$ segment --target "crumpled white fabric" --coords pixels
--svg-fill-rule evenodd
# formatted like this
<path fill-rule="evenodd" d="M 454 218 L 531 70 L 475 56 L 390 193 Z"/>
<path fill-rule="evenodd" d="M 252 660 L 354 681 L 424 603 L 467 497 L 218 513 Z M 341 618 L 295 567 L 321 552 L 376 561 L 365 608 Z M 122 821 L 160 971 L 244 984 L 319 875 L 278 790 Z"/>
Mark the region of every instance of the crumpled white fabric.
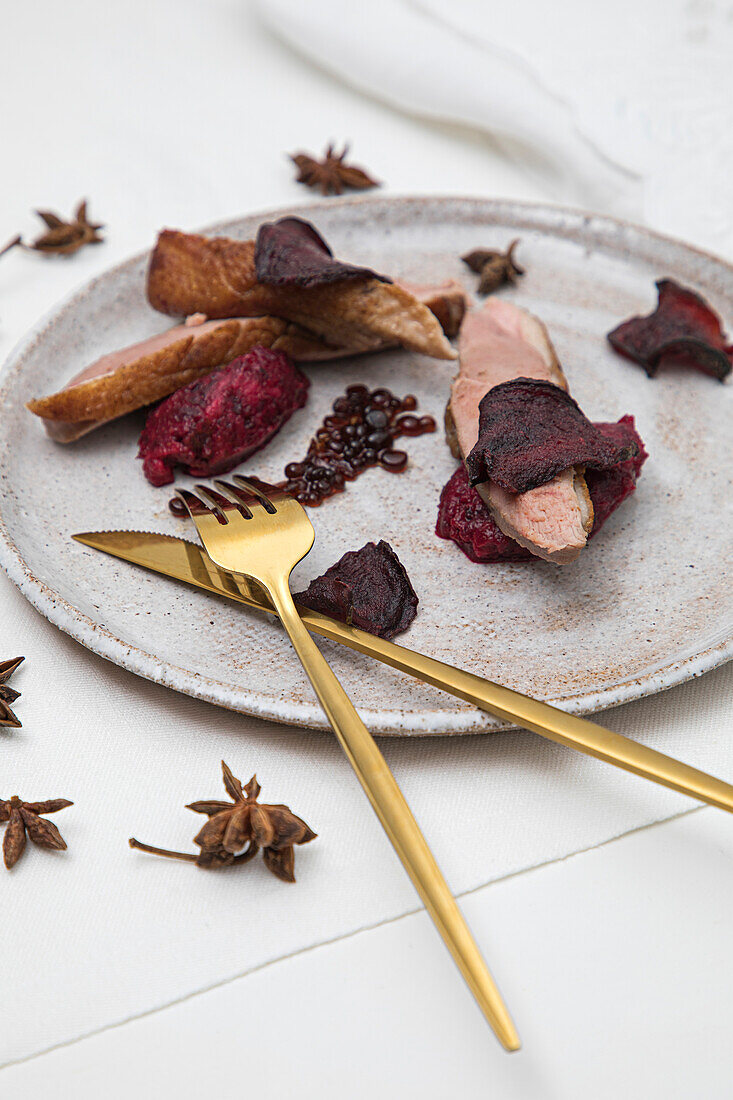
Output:
<path fill-rule="evenodd" d="M 487 3 L 481 0 L 375 0 L 348 8 L 348 19 L 341 0 L 256 0 L 260 15 L 274 32 L 315 63 L 349 85 L 403 112 L 480 129 L 560 201 L 631 218 L 725 253 L 733 250 L 733 206 L 730 201 L 730 180 L 733 169 L 733 23 L 725 6 L 695 0 L 619 0 L 606 6 L 571 0 L 559 5 L 526 0 Z"/>

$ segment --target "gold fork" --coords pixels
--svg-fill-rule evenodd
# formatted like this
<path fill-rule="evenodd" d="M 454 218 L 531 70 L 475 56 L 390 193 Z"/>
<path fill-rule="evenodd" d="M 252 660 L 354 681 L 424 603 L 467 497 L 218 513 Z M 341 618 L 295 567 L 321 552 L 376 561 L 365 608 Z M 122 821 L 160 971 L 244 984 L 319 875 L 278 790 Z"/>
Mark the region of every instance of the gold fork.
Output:
<path fill-rule="evenodd" d="M 177 491 L 194 522 L 207 554 L 218 567 L 255 580 L 266 589 L 333 729 L 388 836 L 476 1000 L 506 1050 L 519 1049 L 519 1037 L 488 968 L 388 765 L 337 679 L 301 621 L 290 592 L 289 579 L 292 569 L 310 551 L 316 534 L 301 504 L 274 487 L 253 484 L 234 474 L 235 484 L 217 479 L 213 482 L 221 492 L 197 484 L 198 495 L 183 489 Z"/>

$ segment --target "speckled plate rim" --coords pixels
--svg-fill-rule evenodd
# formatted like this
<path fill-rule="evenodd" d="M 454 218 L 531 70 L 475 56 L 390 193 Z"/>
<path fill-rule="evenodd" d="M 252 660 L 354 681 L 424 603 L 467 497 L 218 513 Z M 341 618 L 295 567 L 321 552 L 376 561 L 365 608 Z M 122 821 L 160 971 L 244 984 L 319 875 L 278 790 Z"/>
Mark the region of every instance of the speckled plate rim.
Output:
<path fill-rule="evenodd" d="M 53 624 L 94 653 L 143 678 L 226 709 L 289 725 L 328 729 L 325 719 L 318 721 L 310 707 L 294 707 L 285 715 L 281 700 L 246 689 L 234 689 L 226 683 L 161 660 L 153 654 L 129 644 L 72 605 L 61 593 L 50 588 L 30 570 L 5 523 L 0 499 L 0 565 L 28 602 Z M 549 231 L 564 238 L 620 250 L 619 237 L 637 257 L 662 247 L 717 264 L 728 271 L 733 281 L 733 266 L 718 256 L 629 222 L 562 206 L 454 195 L 442 196 L 352 197 L 279 208 L 222 220 L 199 231 L 207 235 L 224 233 L 243 217 L 266 220 L 286 214 L 315 217 L 326 207 L 401 206 L 472 206 L 487 224 L 509 224 L 519 218 L 526 227 Z M 573 714 L 594 713 L 661 692 L 713 670 L 733 658 L 733 629 L 724 629 L 713 643 L 682 658 L 596 691 L 563 695 L 546 700 Z M 386 736 L 471 734 L 507 727 L 492 716 L 472 709 L 451 714 L 441 710 L 397 713 L 392 710 L 361 710 L 371 730 Z M 0 373 L 0 408 L 5 384 L 31 347 L 64 311 L 77 307 L 94 287 L 139 263 L 148 254 L 146 250 L 110 268 L 73 291 L 49 309 L 12 350 Z"/>

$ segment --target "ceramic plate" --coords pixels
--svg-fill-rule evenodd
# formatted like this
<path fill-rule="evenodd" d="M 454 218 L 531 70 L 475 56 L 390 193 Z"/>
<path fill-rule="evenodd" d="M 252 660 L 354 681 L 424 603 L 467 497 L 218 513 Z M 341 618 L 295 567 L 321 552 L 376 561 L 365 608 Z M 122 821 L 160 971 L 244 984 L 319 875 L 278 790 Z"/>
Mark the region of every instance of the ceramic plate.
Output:
<path fill-rule="evenodd" d="M 290 211 L 311 219 L 341 257 L 423 283 L 457 277 L 472 289 L 476 281 L 458 258 L 471 247 L 503 245 L 520 236 L 519 257 L 527 272 L 517 287 L 500 292 L 545 320 L 576 399 L 592 419 L 612 420 L 632 412 L 650 453 L 635 495 L 620 508 L 574 564 L 558 567 L 545 562 L 479 566 L 434 533 L 439 491 L 456 467 L 440 433 L 409 440 L 410 469 L 398 476 L 374 468 L 311 514 L 316 530 L 315 548 L 294 574 L 298 588 L 348 550 L 382 536 L 396 548 L 421 599 L 417 620 L 400 642 L 578 713 L 588 713 L 662 690 L 721 664 L 732 652 L 730 592 L 724 569 L 730 550 L 730 387 L 694 372 L 666 372 L 653 381 L 609 349 L 603 335 L 620 320 L 653 307 L 655 278 L 671 276 L 700 290 L 733 326 L 733 269 L 719 259 L 615 220 L 542 206 L 457 198 L 367 199 L 326 201 Z M 165 329 L 170 322 L 145 303 L 143 254 L 97 278 L 42 320 L 10 357 L 0 383 L 0 561 L 27 599 L 51 621 L 93 651 L 148 679 L 226 707 L 295 725 L 324 726 L 323 716 L 280 628 L 264 617 L 72 543 L 71 532 L 93 529 L 145 529 L 195 537 L 190 524 L 168 513 L 169 490 L 148 486 L 135 455 L 143 414 L 126 418 L 66 447 L 52 443 L 24 407 L 25 400 L 57 389 L 82 366 L 101 354 Z M 309 400 L 264 451 L 240 468 L 275 481 L 286 463 L 301 456 L 331 402 L 352 382 L 417 394 L 420 410 L 441 421 L 455 365 L 400 351 L 306 368 L 312 383 Z M 498 725 L 489 715 L 332 643 L 322 646 L 370 729 L 387 734 L 468 733 Z M 268 213 L 219 224 L 207 232 L 249 239 Z"/>

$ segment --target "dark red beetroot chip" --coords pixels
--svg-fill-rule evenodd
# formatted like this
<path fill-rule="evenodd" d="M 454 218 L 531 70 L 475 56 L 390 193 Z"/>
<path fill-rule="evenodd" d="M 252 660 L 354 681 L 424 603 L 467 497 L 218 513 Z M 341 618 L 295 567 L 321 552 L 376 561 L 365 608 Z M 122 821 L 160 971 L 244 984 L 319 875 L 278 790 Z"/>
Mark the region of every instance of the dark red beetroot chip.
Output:
<path fill-rule="evenodd" d="M 601 470 L 615 465 L 635 454 L 637 444 L 627 425 L 610 432 L 604 431 L 604 426 L 591 423 L 566 391 L 547 381 L 520 377 L 493 387 L 482 399 L 479 406 L 479 438 L 465 462 L 471 485 L 491 480 L 509 492 L 522 493 L 548 482 L 564 469 L 580 464 Z"/>
<path fill-rule="evenodd" d="M 153 485 L 160 486 L 174 481 L 174 466 L 181 466 L 191 476 L 206 477 L 228 471 L 267 442 L 306 400 L 309 381 L 284 353 L 258 346 L 228 365 L 176 391 L 149 414 L 140 439 L 138 457 L 142 458 L 145 476 Z"/>
<path fill-rule="evenodd" d="M 296 601 L 316 611 L 384 638 L 390 638 L 406 630 L 415 618 L 418 600 L 405 569 L 394 551 L 387 542 L 382 540 L 377 544 L 369 542 L 358 551 L 348 552 L 322 576 L 312 581 L 306 591 L 295 595 Z"/>
<path fill-rule="evenodd" d="M 612 346 L 619 354 L 642 365 L 649 377 L 654 377 L 660 367 L 675 365 L 697 369 L 722 381 L 730 372 L 733 361 L 733 345 L 729 345 L 719 317 L 701 296 L 670 279 L 663 279 L 656 283 L 659 295 L 657 309 L 646 317 L 637 316 L 619 325 L 607 337 Z"/>
<path fill-rule="evenodd" d="M 296 286 L 308 288 L 341 281 L 372 278 L 385 282 L 392 282 L 388 278 L 367 268 L 347 264 L 333 258 L 332 251 L 314 227 L 306 221 L 295 217 L 284 217 L 276 222 L 263 224 L 258 230 L 255 247 L 255 268 L 258 281 L 264 284 L 279 286 Z"/>
<path fill-rule="evenodd" d="M 439 506 L 436 534 L 442 538 L 454 541 L 472 561 L 479 563 L 534 561 L 540 560 L 501 531 L 477 490 L 470 485 L 465 469 L 462 465 L 455 472 L 442 491 Z M 597 533 L 611 514 L 634 490 L 644 462 L 648 456 L 642 440 L 635 431 L 633 416 L 623 416 L 617 424 L 602 424 L 596 425 L 610 434 L 618 432 L 626 438 L 629 432 L 633 432 L 638 449 L 636 454 L 617 465 L 605 470 L 587 470 L 586 479 L 594 510 L 594 522 L 590 537 Z"/>

